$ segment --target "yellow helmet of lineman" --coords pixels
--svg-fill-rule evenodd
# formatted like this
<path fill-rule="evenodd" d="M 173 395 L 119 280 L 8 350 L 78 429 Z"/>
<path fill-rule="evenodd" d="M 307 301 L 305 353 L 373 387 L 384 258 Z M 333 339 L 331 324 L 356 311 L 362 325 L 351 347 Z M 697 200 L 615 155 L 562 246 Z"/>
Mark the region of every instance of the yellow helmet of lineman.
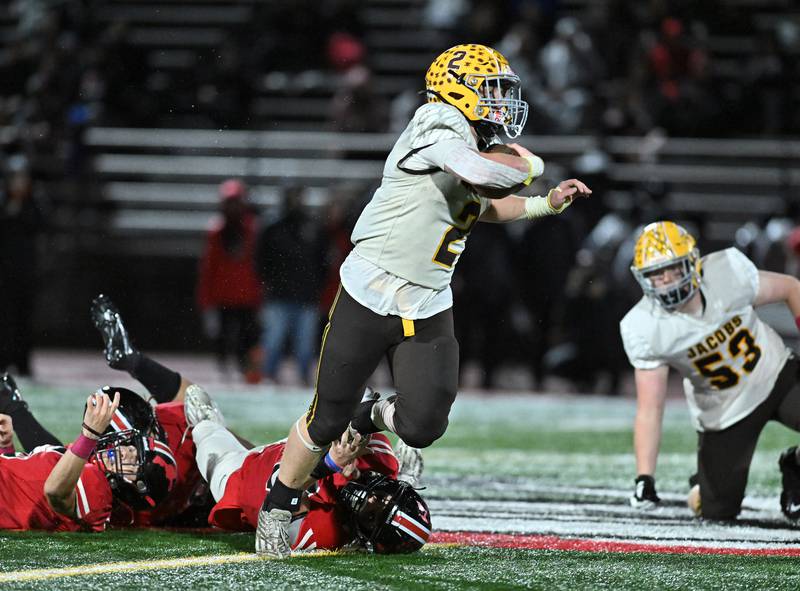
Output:
<path fill-rule="evenodd" d="M 699 254 L 694 237 L 682 227 L 671 221 L 658 221 L 648 225 L 643 229 L 636 242 L 634 249 L 634 257 L 631 270 L 646 295 L 652 297 L 665 309 L 671 311 L 677 309 L 691 298 L 699 287 L 701 278 L 701 264 Z M 670 267 L 678 271 L 675 279 L 666 283 L 659 281 L 658 285 L 654 284 L 654 278 Z"/>
<path fill-rule="evenodd" d="M 452 47 L 438 56 L 428 68 L 425 79 L 428 102 L 444 102 L 457 108 L 477 129 L 482 136 L 494 136 L 501 126 L 509 138 L 519 137 L 527 119 L 528 105 L 521 97 L 520 80 L 510 67 L 506 58 L 496 50 L 480 44 L 463 44 Z"/>

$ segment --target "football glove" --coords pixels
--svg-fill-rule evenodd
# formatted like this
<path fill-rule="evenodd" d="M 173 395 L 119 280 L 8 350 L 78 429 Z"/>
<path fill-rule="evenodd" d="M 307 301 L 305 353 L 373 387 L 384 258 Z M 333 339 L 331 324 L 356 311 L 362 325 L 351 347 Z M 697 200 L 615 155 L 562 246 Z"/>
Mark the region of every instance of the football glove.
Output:
<path fill-rule="evenodd" d="M 655 486 L 655 480 L 653 476 L 649 475 L 639 475 L 635 480 L 635 486 L 634 493 L 630 500 L 631 507 L 638 510 L 647 510 L 654 509 L 660 503 L 660 499 L 657 494 Z"/>

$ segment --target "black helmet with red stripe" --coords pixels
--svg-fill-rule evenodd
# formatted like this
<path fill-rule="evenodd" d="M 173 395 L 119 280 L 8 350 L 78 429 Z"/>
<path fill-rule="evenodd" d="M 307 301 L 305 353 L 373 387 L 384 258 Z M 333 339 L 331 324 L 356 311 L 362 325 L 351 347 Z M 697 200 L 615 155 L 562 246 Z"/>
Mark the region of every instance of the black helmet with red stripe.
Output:
<path fill-rule="evenodd" d="M 120 404 L 105 433 L 119 432 L 128 429 L 135 429 L 147 436 L 166 441 L 165 432 L 157 419 L 152 406 L 137 393 L 127 388 L 119 387 L 103 386 L 97 393 L 108 395 L 111 400 L 118 391 L 120 395 Z"/>
<path fill-rule="evenodd" d="M 93 461 L 103 469 L 116 499 L 136 510 L 152 509 L 169 494 L 175 483 L 177 476 L 177 466 L 173 455 L 167 444 L 163 429 L 158 422 L 151 405 L 134 392 L 125 388 L 104 386 L 100 391 L 113 399 L 115 393 L 120 392 L 120 403 L 102 437 L 98 440 Z"/>
<path fill-rule="evenodd" d="M 359 539 L 375 552 L 381 554 L 410 553 L 419 550 L 429 539 L 431 532 L 430 514 L 426 503 L 409 483 L 397 480 L 376 472 L 366 472 L 356 480 L 351 481 L 339 491 L 340 499 L 350 514 L 352 525 Z"/>

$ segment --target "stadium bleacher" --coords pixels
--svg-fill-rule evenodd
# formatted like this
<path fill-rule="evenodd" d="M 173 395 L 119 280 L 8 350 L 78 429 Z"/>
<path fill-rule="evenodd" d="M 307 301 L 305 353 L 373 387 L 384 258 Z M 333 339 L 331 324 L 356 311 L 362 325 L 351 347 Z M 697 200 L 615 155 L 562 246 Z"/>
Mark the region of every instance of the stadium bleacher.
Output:
<path fill-rule="evenodd" d="M 55 249 L 68 256 L 124 256 L 133 261 L 153 256 L 174 261 L 163 267 L 189 281 L 202 245 L 203 231 L 217 207 L 216 187 L 225 177 L 240 176 L 251 186 L 254 204 L 270 214 L 278 204 L 280 188 L 292 182 L 308 185 L 307 205 L 323 207 L 333 186 L 347 182 L 366 189 L 379 179 L 382 163 L 396 133 L 340 133 L 330 131 L 329 122 L 338 76 L 335 72 L 313 67 L 303 71 L 264 70 L 251 83 L 248 124 L 240 129 L 221 129 L 197 102 L 198 84 L 194 70 L 208 64 L 209 56 L 228 40 L 253 28 L 260 3 L 256 0 L 104 0 L 96 4 L 95 20 L 102 28 L 122 27 L 122 45 L 141 67 L 145 86 L 134 92 L 159 97 L 168 91 L 171 100 L 156 102 L 158 113 L 145 127 L 132 127 L 117 119 L 113 125 L 90 126 L 83 137 L 90 182 L 65 180 L 58 175 L 57 154 L 41 154 L 36 164 L 58 209 L 53 225 Z M 608 188 L 602 198 L 609 208 L 624 211 L 634 206 L 637 189 L 650 182 L 665 185 L 665 209 L 702 223 L 706 243 L 713 247 L 728 244 L 742 223 L 786 214 L 798 200 L 800 141 L 789 139 L 667 138 L 653 151 L 645 137 L 598 137 L 585 134 L 564 136 L 525 136 L 521 141 L 567 172 L 581 155 L 599 146 L 609 155 Z M 375 92 L 386 98 L 421 87 L 421 75 L 432 57 L 441 50 L 441 35 L 423 25 L 424 0 L 367 0 L 360 20 Z M 787 0 L 725 0 L 736 9 L 737 21 L 750 23 L 750 28 L 711 29 L 707 42 L 713 61 L 713 75 L 723 82 L 739 76 L 743 61 L 757 49 L 756 34 L 783 19 L 800 22 L 800 11 Z M 17 17 L 5 6 L 0 9 L 0 39 L 13 38 Z M 590 8 L 590 0 L 568 0 L 561 4 L 561 13 L 580 16 Z M 17 141 L 17 132 L 0 126 L 0 147 Z M 792 78 L 796 96 L 800 87 Z"/>

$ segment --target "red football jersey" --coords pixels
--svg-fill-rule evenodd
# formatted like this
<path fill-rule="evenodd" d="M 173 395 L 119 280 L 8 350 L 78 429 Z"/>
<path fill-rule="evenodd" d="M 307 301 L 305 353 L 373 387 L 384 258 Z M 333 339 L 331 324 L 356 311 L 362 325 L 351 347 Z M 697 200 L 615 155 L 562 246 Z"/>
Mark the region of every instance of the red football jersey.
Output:
<path fill-rule="evenodd" d="M 252 531 L 256 528 L 259 511 L 270 486 L 276 478 L 285 445 L 281 442 L 270 445 L 259 452 L 251 453 L 245 460 L 241 468 L 229 476 L 223 497 L 213 509 L 209 518 L 211 525 L 225 529 L 241 531 Z M 338 473 L 319 480 L 311 490 L 308 497 L 309 510 L 299 523 L 294 521 L 292 529 L 297 534 L 292 546 L 293 550 L 337 549 L 350 542 L 354 536 L 345 529 L 335 493 L 349 481 Z M 393 478 L 397 477 L 398 463 L 388 439 L 382 434 L 373 434 L 367 448 L 374 452 L 358 459 L 357 465 L 360 471 L 377 471 Z"/>
<path fill-rule="evenodd" d="M 52 470 L 64 453 L 64 448 L 45 445 L 36 448 L 29 454 L 18 454 L 14 456 L 0 456 L 0 495 L 2 499 L 0 506 L 0 529 L 63 531 L 103 531 L 110 517 L 112 508 L 112 494 L 110 486 L 101 469 L 91 463 L 86 463 L 76 486 L 76 506 L 78 522 L 52 510 L 44 494 L 44 484 Z"/>
<path fill-rule="evenodd" d="M 159 503 L 157 507 L 151 511 L 140 511 L 135 513 L 132 525 L 142 527 L 163 524 L 177 517 L 191 505 L 191 495 L 203 480 L 195 461 L 196 448 L 185 418 L 183 401 L 163 403 L 156 405 L 155 410 L 156 417 L 165 431 L 168 446 L 177 464 L 177 479 L 172 489 L 165 499 Z"/>

